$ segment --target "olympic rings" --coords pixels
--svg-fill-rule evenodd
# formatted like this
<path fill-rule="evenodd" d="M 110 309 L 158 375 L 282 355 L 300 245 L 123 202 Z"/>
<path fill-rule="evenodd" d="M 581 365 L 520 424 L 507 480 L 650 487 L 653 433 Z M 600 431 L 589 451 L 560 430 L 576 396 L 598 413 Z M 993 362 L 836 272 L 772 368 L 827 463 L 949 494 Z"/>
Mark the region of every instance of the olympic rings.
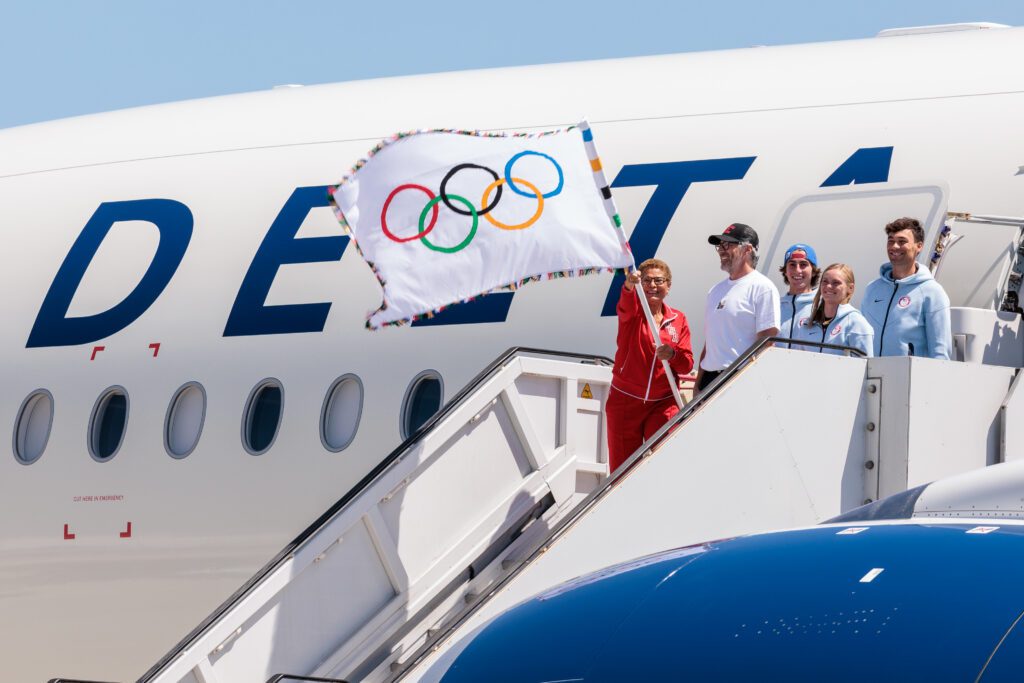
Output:
<path fill-rule="evenodd" d="M 561 193 L 564 183 L 564 175 L 561 167 L 555 159 L 545 154 L 531 150 L 527 150 L 516 154 L 507 162 L 504 171 L 504 178 L 509 187 L 516 193 L 523 196 L 530 197 L 531 195 L 517 188 L 514 181 L 518 180 L 511 177 L 512 168 L 515 162 L 521 158 L 528 155 L 534 155 L 542 157 L 550 161 L 554 166 L 558 174 L 558 183 L 555 189 L 545 194 L 541 195 L 544 198 L 550 198 Z"/>
<path fill-rule="evenodd" d="M 469 233 L 463 241 L 452 247 L 442 247 L 433 244 L 423 236 L 420 239 L 425 246 L 432 250 L 444 253 L 455 253 L 465 248 L 472 240 L 476 233 L 478 225 L 478 216 L 476 211 L 471 202 L 460 196 L 452 194 L 447 196 L 451 199 L 458 201 L 464 204 L 472 214 L 473 222 Z M 444 198 L 443 197 L 435 197 L 430 200 L 421 212 L 419 219 L 419 226 L 422 234 L 425 235 L 430 230 L 424 231 L 423 226 L 428 211 L 432 208 L 437 211 L 436 204 Z"/>
<path fill-rule="evenodd" d="M 562 192 L 564 185 L 564 174 L 561 166 L 552 156 L 532 150 L 526 150 L 516 154 L 509 159 L 504 168 L 504 178 L 491 168 L 473 163 L 461 163 L 451 168 L 441 180 L 438 196 L 425 186 L 411 183 L 400 185 L 392 190 L 385 200 L 381 213 L 381 228 L 387 238 L 397 243 L 403 243 L 418 239 L 430 250 L 451 254 L 465 249 L 475 237 L 481 215 L 496 228 L 504 230 L 521 230 L 531 227 L 543 214 L 546 199 L 556 196 Z M 419 190 L 428 196 L 429 200 L 419 214 L 417 234 L 406 237 L 399 237 L 390 230 L 387 224 L 387 213 L 393 199 L 401 192 L 410 189 Z M 437 246 L 426 237 L 435 228 L 439 215 L 439 205 L 442 201 L 453 213 L 472 217 L 472 225 L 466 237 L 457 245 L 450 247 Z M 512 176 L 513 165 L 527 155 L 539 156 L 551 162 L 559 176 L 555 189 L 543 194 L 536 185 L 524 179 Z M 533 215 L 522 223 L 511 225 L 500 222 L 490 215 L 502 199 L 503 185 L 507 185 L 515 194 L 537 199 L 537 208 Z M 448 182 L 460 171 L 469 169 L 481 170 L 491 175 L 494 180 L 484 189 L 479 210 L 468 200 L 461 196 L 447 193 Z M 531 192 L 522 191 L 517 183 L 528 188 Z M 453 202 L 464 205 L 465 209 L 457 207 Z M 427 217 L 429 212 L 431 216 L 428 224 Z"/>
<path fill-rule="evenodd" d="M 485 171 L 492 176 L 494 181 L 498 181 L 499 177 L 497 173 L 491 169 L 481 165 L 469 163 L 463 163 L 452 168 L 443 178 L 440 185 L 440 196 L 445 205 L 454 212 L 461 215 L 467 216 L 471 215 L 471 212 L 456 208 L 450 201 L 446 190 L 448 182 L 458 171 L 466 169 L 477 169 Z M 479 211 L 473 211 L 478 215 L 485 215 L 493 209 L 501 199 L 501 188 L 499 187 L 493 205 L 487 206 L 485 202 L 483 206 Z"/>
<path fill-rule="evenodd" d="M 544 196 L 536 186 L 526 180 L 519 178 L 513 178 L 514 181 L 521 183 L 533 191 L 538 203 L 537 208 L 533 216 L 522 223 L 514 225 L 505 224 L 498 221 L 488 214 L 484 217 L 494 226 L 504 230 L 517 230 L 524 229 L 529 227 L 538 220 L 543 212 L 544 204 Z M 485 190 L 482 197 L 481 203 L 486 205 L 491 191 L 496 187 L 500 193 L 501 185 L 507 181 L 504 179 L 499 179 L 490 184 Z"/>
<path fill-rule="evenodd" d="M 383 206 L 381 214 L 381 224 L 382 230 L 387 237 L 398 243 L 402 243 L 425 237 L 435 226 L 438 218 L 439 211 L 434 201 L 436 198 L 432 191 L 422 185 L 412 184 L 404 184 L 395 188 L 388 196 Z M 386 217 L 387 212 L 393 198 L 400 192 L 407 189 L 417 189 L 427 194 L 433 204 L 433 214 L 429 225 L 424 230 L 422 215 L 419 225 L 420 232 L 409 237 L 402 238 L 398 237 L 391 232 L 387 226 Z"/>

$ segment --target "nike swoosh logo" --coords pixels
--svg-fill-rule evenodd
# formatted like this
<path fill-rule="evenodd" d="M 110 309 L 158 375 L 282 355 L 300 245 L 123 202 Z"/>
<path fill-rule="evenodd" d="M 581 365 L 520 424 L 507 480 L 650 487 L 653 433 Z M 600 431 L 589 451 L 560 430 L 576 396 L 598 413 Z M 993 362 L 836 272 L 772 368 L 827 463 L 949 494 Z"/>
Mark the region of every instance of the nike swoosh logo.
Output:
<path fill-rule="evenodd" d="M 873 303 L 878 303 L 885 300 L 883 299 L 877 299 L 873 301 L 875 302 Z"/>

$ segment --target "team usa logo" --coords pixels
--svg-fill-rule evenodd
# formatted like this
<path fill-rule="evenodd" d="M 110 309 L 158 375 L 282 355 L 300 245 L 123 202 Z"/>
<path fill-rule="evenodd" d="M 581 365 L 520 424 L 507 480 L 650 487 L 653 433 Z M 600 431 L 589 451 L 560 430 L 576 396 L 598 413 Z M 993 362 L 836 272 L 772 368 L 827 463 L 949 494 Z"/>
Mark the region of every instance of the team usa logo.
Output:
<path fill-rule="evenodd" d="M 840 334 L 842 330 L 842 326 L 840 325 L 836 325 L 832 330 L 830 333 L 830 337 L 834 337 Z"/>
<path fill-rule="evenodd" d="M 798 324 L 801 326 L 808 326 L 809 321 L 809 317 L 804 317 L 800 319 Z"/>
<path fill-rule="evenodd" d="M 470 163 L 462 163 L 451 168 L 441 181 L 438 195 L 423 185 L 409 183 L 400 185 L 392 190 L 385 200 L 381 213 L 381 228 L 386 237 L 398 244 L 418 239 L 427 248 L 440 253 L 455 253 L 467 247 L 476 235 L 480 215 L 498 229 L 510 231 L 530 228 L 543 214 L 545 200 L 561 194 L 564 184 L 563 169 L 554 158 L 541 152 L 526 150 L 513 155 L 505 165 L 503 177 L 487 166 Z M 417 190 L 429 197 L 419 216 L 417 233 L 407 237 L 399 237 L 388 226 L 387 213 L 393 199 L 404 190 Z M 438 246 L 426 237 L 436 226 L 439 214 L 439 203 L 443 203 L 447 209 L 458 215 L 470 217 L 472 222 L 468 234 L 462 242 L 450 247 Z M 558 182 L 554 189 L 544 193 L 532 183 L 522 178 L 512 176 L 513 165 L 521 158 L 530 155 L 539 156 L 549 161 L 557 172 Z M 471 169 L 482 170 L 494 179 L 484 190 L 480 202 L 481 208 L 477 209 L 472 202 L 464 197 L 446 192 L 448 184 L 457 173 Z M 503 193 L 503 186 L 507 186 L 515 194 L 536 199 L 537 207 L 532 216 L 517 224 L 505 224 L 491 214 L 499 206 Z M 527 188 L 529 192 L 523 190 L 520 186 Z"/>
<path fill-rule="evenodd" d="M 898 300 L 897 304 L 899 308 L 903 309 L 907 308 L 910 304 L 911 300 L 909 296 L 903 296 Z"/>
<path fill-rule="evenodd" d="M 678 337 L 678 333 L 675 328 L 670 326 L 668 329 L 668 332 L 673 343 L 678 343 L 679 338 Z"/>

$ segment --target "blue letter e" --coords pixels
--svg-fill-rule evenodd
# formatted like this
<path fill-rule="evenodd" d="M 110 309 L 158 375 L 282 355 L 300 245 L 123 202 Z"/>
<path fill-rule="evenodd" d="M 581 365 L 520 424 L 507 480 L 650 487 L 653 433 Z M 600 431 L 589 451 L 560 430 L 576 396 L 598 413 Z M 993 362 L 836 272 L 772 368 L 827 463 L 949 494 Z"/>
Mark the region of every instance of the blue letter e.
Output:
<path fill-rule="evenodd" d="M 337 261 L 341 259 L 349 240 L 348 236 L 295 237 L 311 209 L 329 207 L 328 186 L 308 186 L 295 189 L 273 222 L 251 263 L 238 292 L 223 333 L 225 337 L 293 333 L 322 332 L 331 306 L 331 302 L 266 305 L 266 299 L 281 265 Z"/>
<path fill-rule="evenodd" d="M 182 203 L 165 198 L 103 203 L 99 206 L 70 249 L 44 299 L 26 344 L 26 348 L 76 345 L 91 342 L 112 335 L 135 321 L 161 294 L 183 258 L 192 234 L 193 218 L 191 211 Z M 145 274 L 132 292 L 119 303 L 106 311 L 90 316 L 67 318 L 66 314 L 83 277 L 102 242 L 114 224 L 122 221 L 145 221 L 153 224 L 159 230 L 159 243 L 155 254 Z"/>

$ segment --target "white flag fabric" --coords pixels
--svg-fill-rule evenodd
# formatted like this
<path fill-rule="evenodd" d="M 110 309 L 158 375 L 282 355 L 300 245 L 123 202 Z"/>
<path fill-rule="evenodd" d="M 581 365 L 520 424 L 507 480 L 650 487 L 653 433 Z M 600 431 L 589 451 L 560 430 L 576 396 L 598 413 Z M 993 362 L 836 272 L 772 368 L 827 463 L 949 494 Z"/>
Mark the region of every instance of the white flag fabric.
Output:
<path fill-rule="evenodd" d="M 578 127 L 532 135 L 501 135 L 454 131 L 433 131 L 402 134 L 380 143 L 340 184 L 330 189 L 335 212 L 384 288 L 384 301 L 366 322 L 371 329 L 431 316 L 447 307 L 498 290 L 513 289 L 528 281 L 626 268 L 634 263 L 618 227 L 613 226 L 610 196 L 588 126 Z"/>

